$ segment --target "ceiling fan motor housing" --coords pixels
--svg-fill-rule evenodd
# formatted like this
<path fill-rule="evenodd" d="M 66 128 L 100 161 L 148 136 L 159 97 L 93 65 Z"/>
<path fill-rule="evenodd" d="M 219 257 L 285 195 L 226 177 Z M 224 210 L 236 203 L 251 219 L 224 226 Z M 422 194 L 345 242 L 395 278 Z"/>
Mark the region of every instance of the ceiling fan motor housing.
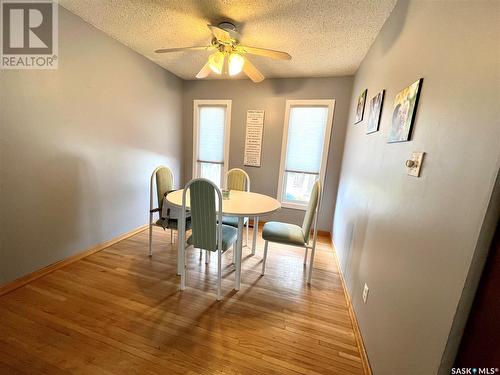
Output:
<path fill-rule="evenodd" d="M 225 21 L 221 22 L 218 25 L 219 28 L 229 31 L 233 31 L 236 32 L 236 27 L 233 23 Z"/>

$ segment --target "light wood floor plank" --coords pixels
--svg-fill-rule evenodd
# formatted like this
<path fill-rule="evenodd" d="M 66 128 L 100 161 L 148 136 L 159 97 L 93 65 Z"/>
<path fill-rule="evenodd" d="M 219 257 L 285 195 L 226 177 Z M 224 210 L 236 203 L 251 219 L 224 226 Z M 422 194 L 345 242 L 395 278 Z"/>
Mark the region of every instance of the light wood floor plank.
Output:
<path fill-rule="evenodd" d="M 234 268 L 231 251 L 223 257 L 223 301 L 216 303 L 216 255 L 207 267 L 196 249 L 188 252 L 187 290 L 178 292 L 179 279 L 176 275 L 176 246 L 169 243 L 169 234 L 155 228 L 153 258 L 147 256 L 147 230 L 103 250 L 42 277 L 0 298 L 0 373 L 157 374 L 161 373 L 204 374 L 363 374 L 363 368 L 340 278 L 328 238 L 321 238 L 318 244 L 312 286 L 306 284 L 307 273 L 303 265 L 303 249 L 270 244 L 265 276 L 260 276 L 263 242 L 259 241 L 257 254 L 251 257 L 249 248 L 244 248 L 241 291 L 234 292 Z"/>

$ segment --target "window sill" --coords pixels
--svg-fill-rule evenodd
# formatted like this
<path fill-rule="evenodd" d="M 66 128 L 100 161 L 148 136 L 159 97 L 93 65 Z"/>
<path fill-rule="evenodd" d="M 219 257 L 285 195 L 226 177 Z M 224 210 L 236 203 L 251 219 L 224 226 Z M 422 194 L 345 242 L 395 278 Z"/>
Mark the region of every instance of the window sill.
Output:
<path fill-rule="evenodd" d="M 306 211 L 307 209 L 308 204 L 304 203 L 295 203 L 287 201 L 281 201 L 281 204 L 282 208 L 286 208 L 298 210 Z"/>

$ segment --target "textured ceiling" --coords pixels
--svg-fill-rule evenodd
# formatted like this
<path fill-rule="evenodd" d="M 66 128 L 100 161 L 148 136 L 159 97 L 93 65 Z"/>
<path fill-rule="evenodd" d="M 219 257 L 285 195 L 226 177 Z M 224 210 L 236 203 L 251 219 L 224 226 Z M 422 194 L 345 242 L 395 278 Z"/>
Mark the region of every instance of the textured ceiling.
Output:
<path fill-rule="evenodd" d="M 193 79 L 206 61 L 210 52 L 204 51 L 155 54 L 154 49 L 206 45 L 210 44 L 211 36 L 206 24 L 217 24 L 221 21 L 229 20 L 235 23 L 241 35 L 241 44 L 258 47 L 282 50 L 292 55 L 292 61 L 280 61 L 254 56 L 249 57 L 266 77 L 308 77 L 349 75 L 354 73 L 398 0 L 185 0 L 58 0 L 61 5 L 94 26 L 183 79 Z"/>

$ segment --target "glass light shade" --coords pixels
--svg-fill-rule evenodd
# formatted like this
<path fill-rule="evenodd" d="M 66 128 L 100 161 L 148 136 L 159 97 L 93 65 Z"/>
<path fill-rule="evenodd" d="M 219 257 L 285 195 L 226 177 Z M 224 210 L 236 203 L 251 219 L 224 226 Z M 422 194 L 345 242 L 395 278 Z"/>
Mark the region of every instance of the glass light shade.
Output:
<path fill-rule="evenodd" d="M 223 53 L 219 51 L 209 56 L 208 62 L 210 67 L 213 72 L 217 74 L 221 74 L 222 72 L 224 61 L 224 53 Z"/>
<path fill-rule="evenodd" d="M 243 56 L 237 53 L 234 52 L 230 54 L 229 59 L 229 75 L 232 76 L 239 74 L 242 70 L 245 61 Z"/>

